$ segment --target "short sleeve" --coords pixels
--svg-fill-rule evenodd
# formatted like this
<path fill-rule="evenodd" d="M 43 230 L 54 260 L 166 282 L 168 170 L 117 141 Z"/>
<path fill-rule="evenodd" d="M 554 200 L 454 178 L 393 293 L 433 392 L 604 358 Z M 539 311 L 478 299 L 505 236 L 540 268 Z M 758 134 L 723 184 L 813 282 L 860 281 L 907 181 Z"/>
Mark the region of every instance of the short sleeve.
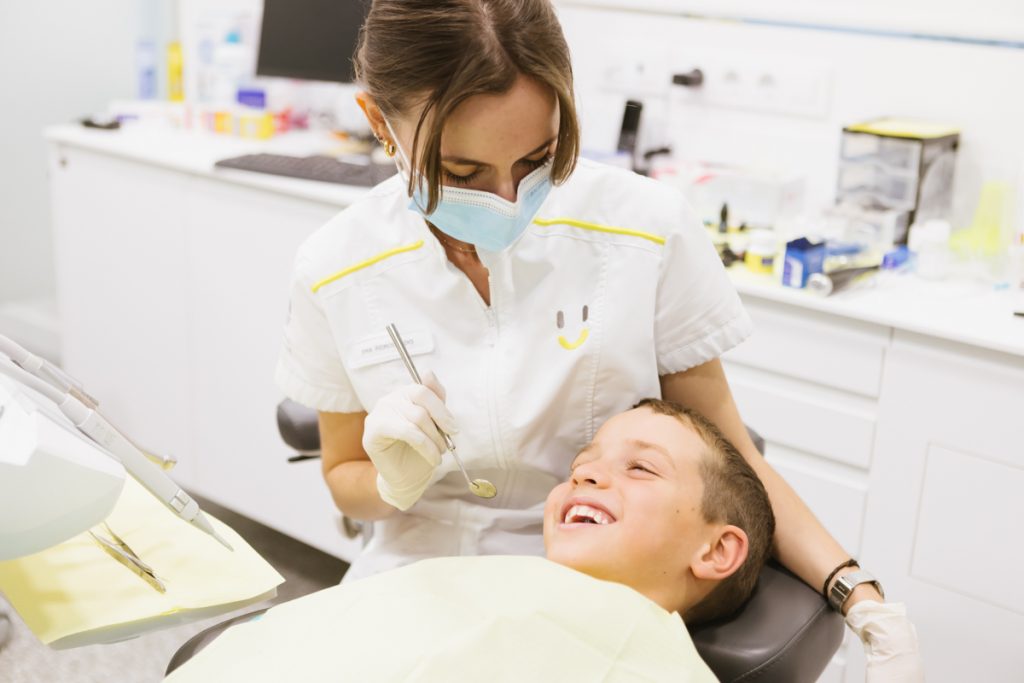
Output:
<path fill-rule="evenodd" d="M 333 335 L 321 303 L 312 290 L 312 284 L 304 274 L 302 255 L 296 261 L 292 281 L 288 313 L 283 342 L 275 373 L 276 383 L 286 396 L 299 403 L 323 412 L 362 412 L 364 408 L 356 395 L 340 358 Z"/>
<path fill-rule="evenodd" d="M 676 195 L 674 227 L 667 236 L 660 268 L 655 318 L 655 341 L 659 376 L 681 372 L 719 357 L 725 352 L 737 345 L 752 333 L 753 326 L 703 225 L 681 195 Z"/>

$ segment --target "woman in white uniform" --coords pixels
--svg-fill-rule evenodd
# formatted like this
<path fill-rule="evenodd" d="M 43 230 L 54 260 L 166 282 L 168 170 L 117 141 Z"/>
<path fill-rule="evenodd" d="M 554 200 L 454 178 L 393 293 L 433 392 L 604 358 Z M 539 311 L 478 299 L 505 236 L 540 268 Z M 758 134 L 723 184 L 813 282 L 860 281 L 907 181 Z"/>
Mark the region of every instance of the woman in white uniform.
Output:
<path fill-rule="evenodd" d="M 542 554 L 542 513 L 545 497 L 604 421 L 648 396 L 660 396 L 696 409 L 711 418 L 754 466 L 769 492 L 778 521 L 776 555 L 813 587 L 858 569 L 803 503 L 757 452 L 738 415 L 718 357 L 750 334 L 753 328 L 699 221 L 675 190 L 632 173 L 581 160 L 569 52 L 548 0 L 375 0 L 355 58 L 362 107 L 376 135 L 401 171 L 315 233 L 298 252 L 289 318 L 276 380 L 288 397 L 319 410 L 325 479 L 339 508 L 351 518 L 374 521 L 372 539 L 345 576 L 347 581 L 432 556 L 481 554 Z M 875 582 L 857 583 L 841 609 L 867 613 L 864 637 L 907 655 L 888 659 L 916 671 L 912 628 L 895 606 L 883 604 Z M 450 433 L 470 474 L 493 482 L 498 494 L 488 501 L 471 495 L 434 424 Z M 414 385 L 384 329 L 394 322 L 421 372 L 429 370 L 427 388 Z"/>

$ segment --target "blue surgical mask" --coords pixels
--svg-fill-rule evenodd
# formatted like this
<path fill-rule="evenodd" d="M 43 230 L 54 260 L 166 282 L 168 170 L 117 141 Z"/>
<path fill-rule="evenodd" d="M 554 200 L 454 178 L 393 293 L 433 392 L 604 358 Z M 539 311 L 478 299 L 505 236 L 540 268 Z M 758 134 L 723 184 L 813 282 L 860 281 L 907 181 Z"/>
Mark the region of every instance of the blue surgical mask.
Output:
<path fill-rule="evenodd" d="M 511 202 L 489 192 L 446 186 L 441 187 L 441 197 L 433 213 L 428 214 L 425 209 L 428 203 L 425 183 L 420 179 L 416 182 L 410 207 L 447 235 L 485 250 L 496 252 L 506 249 L 522 234 L 533 219 L 551 190 L 551 164 L 547 163 L 524 177 L 518 186 L 516 202 Z M 409 158 L 401 147 L 390 124 L 386 122 L 395 142 L 400 158 L 399 170 L 407 181 L 411 170 Z"/>

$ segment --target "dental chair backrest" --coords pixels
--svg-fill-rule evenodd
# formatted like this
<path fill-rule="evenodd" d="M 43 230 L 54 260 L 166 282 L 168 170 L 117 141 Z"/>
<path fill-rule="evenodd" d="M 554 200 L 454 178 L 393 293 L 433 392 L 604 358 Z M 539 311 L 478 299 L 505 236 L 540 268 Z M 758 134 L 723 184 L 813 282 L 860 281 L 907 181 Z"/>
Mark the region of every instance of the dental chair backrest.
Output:
<path fill-rule="evenodd" d="M 698 651 L 722 683 L 754 682 L 763 683 L 812 683 L 817 680 L 841 644 L 844 632 L 844 622 L 840 615 L 829 608 L 823 597 L 779 565 L 772 563 L 762 571 L 754 595 L 740 611 L 729 619 L 692 628 L 691 634 Z M 290 447 L 306 456 L 320 451 L 317 412 L 286 399 L 279 405 L 277 417 L 280 435 Z M 764 440 L 751 429 L 752 438 L 760 451 L 764 453 Z M 200 639 L 204 644 L 213 638 Z"/>

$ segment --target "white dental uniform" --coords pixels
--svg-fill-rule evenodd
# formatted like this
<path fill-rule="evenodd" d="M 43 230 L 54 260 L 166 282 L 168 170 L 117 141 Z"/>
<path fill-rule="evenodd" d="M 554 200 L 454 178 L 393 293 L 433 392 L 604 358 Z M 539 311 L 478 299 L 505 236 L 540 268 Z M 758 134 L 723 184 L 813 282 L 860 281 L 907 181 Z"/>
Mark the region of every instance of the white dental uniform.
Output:
<path fill-rule="evenodd" d="M 752 326 L 698 218 L 675 189 L 626 171 L 583 160 L 565 184 L 554 187 L 527 231 L 504 252 L 478 252 L 489 273 L 491 306 L 486 305 L 468 278 L 452 264 L 420 215 L 410 209 L 404 183 L 397 175 L 345 210 L 307 240 L 297 255 L 289 318 L 275 379 L 285 394 L 297 402 L 325 412 L 370 412 L 380 397 L 411 380 L 384 330 L 395 322 L 420 372 L 432 370 L 447 390 L 447 404 L 461 428 L 453 438 L 471 476 L 491 480 L 499 493 L 487 501 L 470 495 L 451 457 L 445 454 L 432 484 L 412 509 L 375 523 L 371 540 L 345 576 L 347 581 L 436 555 L 543 554 L 542 513 L 547 493 L 566 477 L 570 462 L 605 420 L 647 397 L 660 397 L 659 376 L 680 372 L 718 357 L 750 334 Z"/>

